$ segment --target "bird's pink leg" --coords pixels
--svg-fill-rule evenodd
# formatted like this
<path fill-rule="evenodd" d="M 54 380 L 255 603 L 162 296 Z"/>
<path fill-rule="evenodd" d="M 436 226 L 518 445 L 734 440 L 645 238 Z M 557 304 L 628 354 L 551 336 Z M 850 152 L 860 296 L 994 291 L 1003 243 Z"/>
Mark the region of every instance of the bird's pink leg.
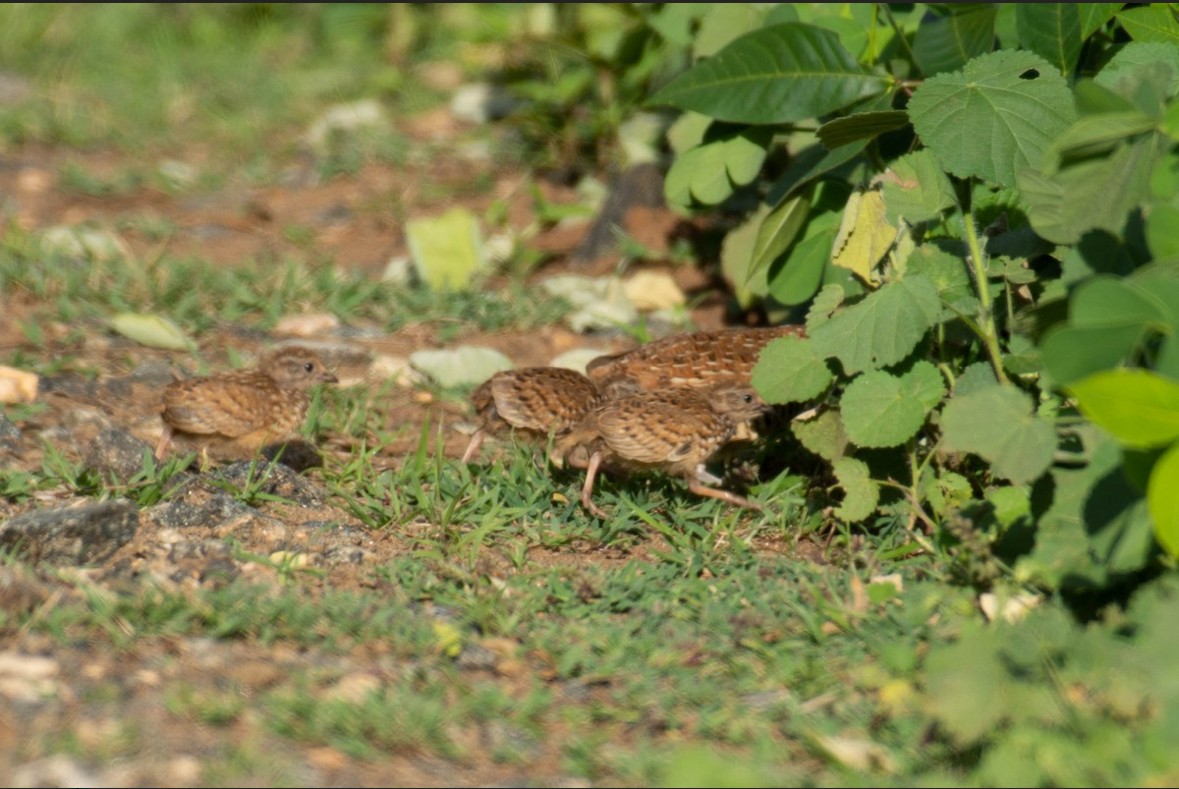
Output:
<path fill-rule="evenodd" d="M 473 434 L 467 447 L 461 459 L 461 463 L 465 464 L 469 462 L 475 455 L 482 443 L 484 436 L 484 431 L 481 427 Z"/>
<path fill-rule="evenodd" d="M 754 502 L 728 491 L 708 487 L 698 480 L 690 479 L 688 484 L 689 490 L 699 495 L 719 499 L 739 507 L 761 511 L 762 507 Z"/>
<path fill-rule="evenodd" d="M 593 514 L 599 518 L 604 519 L 608 517 L 607 513 L 594 504 L 591 497 L 595 478 L 602 461 L 602 453 L 598 451 L 591 456 L 589 461 L 586 473 L 586 478 L 582 488 L 581 500 L 582 504 Z"/>
<path fill-rule="evenodd" d="M 155 450 L 155 456 L 160 460 L 164 460 L 164 454 L 170 443 L 173 431 L 171 426 L 165 422 L 160 439 Z"/>

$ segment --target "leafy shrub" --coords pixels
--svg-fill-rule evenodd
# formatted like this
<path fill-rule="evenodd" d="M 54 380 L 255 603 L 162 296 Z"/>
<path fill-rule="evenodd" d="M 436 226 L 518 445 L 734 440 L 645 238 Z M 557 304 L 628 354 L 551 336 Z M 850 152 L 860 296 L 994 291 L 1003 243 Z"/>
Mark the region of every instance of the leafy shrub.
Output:
<path fill-rule="evenodd" d="M 757 205 L 725 240 L 721 264 L 741 300 L 763 302 L 777 315 L 804 314 L 809 337 L 779 339 L 765 349 L 754 382 L 769 401 L 812 406 L 791 428 L 803 447 L 827 460 L 840 497 L 833 513 L 847 523 L 888 516 L 926 525 L 948 545 L 969 538 L 1013 565 L 1017 579 L 1064 591 L 1103 589 L 1149 575 L 1167 553 L 1179 556 L 1179 239 L 1174 229 L 1179 205 L 1179 23 L 1166 6 L 1048 4 L 929 6 L 783 4 L 775 7 L 726 5 L 711 13 L 744 30 L 724 46 L 695 50 L 695 64 L 660 88 L 650 103 L 683 110 L 668 136 L 677 155 L 666 180 L 666 198 L 686 212 L 733 208 L 752 196 Z"/>

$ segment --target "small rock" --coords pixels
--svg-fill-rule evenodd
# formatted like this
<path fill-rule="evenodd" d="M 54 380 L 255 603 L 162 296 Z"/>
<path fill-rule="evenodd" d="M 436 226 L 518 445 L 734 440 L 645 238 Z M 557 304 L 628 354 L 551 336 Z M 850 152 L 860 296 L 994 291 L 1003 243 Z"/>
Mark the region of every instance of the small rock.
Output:
<path fill-rule="evenodd" d="M 349 103 L 336 105 L 328 109 L 309 129 L 306 134 L 306 139 L 310 146 L 317 151 L 325 151 L 334 133 L 354 133 L 365 128 L 388 127 L 388 122 L 384 110 L 377 101 L 369 99 Z"/>
<path fill-rule="evenodd" d="M 462 86 L 455 91 L 450 104 L 450 109 L 455 118 L 472 123 L 480 124 L 506 117 L 518 106 L 518 100 L 507 90 L 501 86 L 481 82 Z"/>
<path fill-rule="evenodd" d="M 53 658 L 9 651 L 0 653 L 0 695 L 14 701 L 33 703 L 56 695 L 57 679 L 60 669 L 58 662 Z"/>
<path fill-rule="evenodd" d="M 463 345 L 452 349 L 416 351 L 410 355 L 409 360 L 413 367 L 427 375 L 443 387 L 448 387 L 477 384 L 486 380 L 497 372 L 512 369 L 514 365 L 511 360 L 502 353 L 492 348 Z"/>
<path fill-rule="evenodd" d="M 641 270 L 623 280 L 623 290 L 627 297 L 638 310 L 646 312 L 667 309 L 684 305 L 687 301 L 686 296 L 669 273 L 662 271 Z"/>
<path fill-rule="evenodd" d="M 327 699 L 342 701 L 357 705 L 363 703 L 365 699 L 379 690 L 381 686 L 381 682 L 379 678 L 367 672 L 354 672 L 343 677 L 333 686 L 326 691 L 324 695 Z"/>
<path fill-rule="evenodd" d="M 0 413 L 0 451 L 7 451 L 12 452 L 16 451 L 19 447 L 22 436 L 21 430 Z"/>
<path fill-rule="evenodd" d="M 226 466 L 215 473 L 215 477 L 244 491 L 248 488 L 267 495 L 284 499 L 293 503 L 308 507 L 320 507 L 324 505 L 324 498 L 320 489 L 284 464 L 264 465 L 243 461 Z"/>
<path fill-rule="evenodd" d="M 550 361 L 550 366 L 571 369 L 584 374 L 589 362 L 610 352 L 605 350 L 590 348 L 578 348 L 562 353 Z"/>
<path fill-rule="evenodd" d="M 338 329 L 340 325 L 340 319 L 331 313 L 311 313 L 302 315 L 288 316 L 280 319 L 276 325 L 274 331 L 276 335 L 289 336 L 308 338 L 329 333 Z"/>
<path fill-rule="evenodd" d="M 57 754 L 15 767 L 9 777 L 9 785 L 17 789 L 51 789 L 73 787 L 102 787 L 107 785 L 82 767 L 72 758 L 63 754 Z"/>
<path fill-rule="evenodd" d="M 83 461 L 85 467 L 99 473 L 105 479 L 113 479 L 121 484 L 127 484 L 130 480 L 143 471 L 145 459 L 145 451 L 149 457 L 153 450 L 147 443 L 118 428 L 108 428 L 99 432 L 98 436 L 88 445 Z"/>
<path fill-rule="evenodd" d="M 139 513 L 134 503 L 123 500 L 97 502 L 82 498 L 80 505 L 33 511 L 12 518 L 0 525 L 0 546 L 7 546 L 35 560 L 57 564 L 72 565 L 103 561 L 134 537 L 139 525 Z"/>

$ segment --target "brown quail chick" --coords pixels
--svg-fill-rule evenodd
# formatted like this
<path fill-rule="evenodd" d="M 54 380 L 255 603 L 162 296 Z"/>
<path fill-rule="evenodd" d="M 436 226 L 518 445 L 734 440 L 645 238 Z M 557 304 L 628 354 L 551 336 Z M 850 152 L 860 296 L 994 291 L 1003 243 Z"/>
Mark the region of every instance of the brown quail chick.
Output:
<path fill-rule="evenodd" d="M 587 414 L 564 436 L 558 439 L 556 450 L 572 465 L 587 468 L 581 498 L 582 504 L 597 517 L 608 517 L 591 499 L 596 475 L 602 465 L 632 471 L 659 470 L 684 477 L 690 490 L 699 495 L 721 499 L 735 505 L 756 509 L 757 505 L 731 492 L 707 486 L 719 484 L 719 480 L 705 470 L 704 463 L 735 436 L 738 426 L 763 414 L 767 406 L 751 387 L 730 383 L 722 383 L 710 388 L 678 386 L 656 391 L 645 391 L 605 402 Z"/>
<path fill-rule="evenodd" d="M 262 448 L 288 440 L 296 434 L 305 419 L 310 402 L 307 390 L 319 383 L 336 383 L 337 379 L 314 352 L 295 346 L 286 346 L 264 356 L 256 369 L 235 371 L 174 382 L 164 389 L 162 418 L 164 430 L 156 450 L 156 456 L 162 459 L 174 434 L 187 437 L 200 446 L 202 458 L 206 463 L 210 453 L 220 458 L 247 458 L 255 456 Z"/>
<path fill-rule="evenodd" d="M 613 386 L 605 392 L 578 371 L 556 367 L 530 367 L 498 372 L 478 387 L 472 395 L 472 402 L 482 425 L 473 434 L 461 461 L 466 464 L 474 457 L 487 433 L 500 433 L 510 429 L 530 440 L 547 440 L 550 435 L 558 436 L 564 434 L 588 411 L 609 396 L 616 396 L 625 390 Z"/>
<path fill-rule="evenodd" d="M 723 382 L 734 382 L 748 386 L 761 350 L 773 339 L 789 336 L 805 336 L 805 327 L 799 324 L 756 328 L 738 328 L 672 335 L 640 346 L 629 351 L 597 357 L 587 365 L 587 376 L 600 386 L 610 381 L 631 380 L 641 389 L 653 391 L 672 386 L 709 386 Z"/>

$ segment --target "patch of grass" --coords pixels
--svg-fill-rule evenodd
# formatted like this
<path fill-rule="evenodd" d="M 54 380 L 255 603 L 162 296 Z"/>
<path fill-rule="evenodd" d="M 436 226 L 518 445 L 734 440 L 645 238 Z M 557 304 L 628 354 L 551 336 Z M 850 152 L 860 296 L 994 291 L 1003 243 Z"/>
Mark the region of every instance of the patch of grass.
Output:
<path fill-rule="evenodd" d="M 411 323 L 438 322 L 441 335 L 452 334 L 469 327 L 490 331 L 511 327 L 525 330 L 556 322 L 568 311 L 567 303 L 541 298 L 517 279 L 499 291 L 476 288 L 454 292 L 437 292 L 423 286 L 409 287 L 374 280 L 360 273 L 343 270 L 330 263 L 247 261 L 236 267 L 214 267 L 199 259 L 177 259 L 166 255 L 148 260 L 84 256 L 75 258 L 45 252 L 37 236 L 14 229 L 0 241 L 0 291 L 23 295 L 40 306 L 35 319 L 68 321 L 105 317 L 121 311 L 156 312 L 171 318 L 197 336 L 224 322 L 249 324 L 266 330 L 282 317 L 300 311 L 328 311 L 347 321 L 374 321 L 390 332 Z"/>

